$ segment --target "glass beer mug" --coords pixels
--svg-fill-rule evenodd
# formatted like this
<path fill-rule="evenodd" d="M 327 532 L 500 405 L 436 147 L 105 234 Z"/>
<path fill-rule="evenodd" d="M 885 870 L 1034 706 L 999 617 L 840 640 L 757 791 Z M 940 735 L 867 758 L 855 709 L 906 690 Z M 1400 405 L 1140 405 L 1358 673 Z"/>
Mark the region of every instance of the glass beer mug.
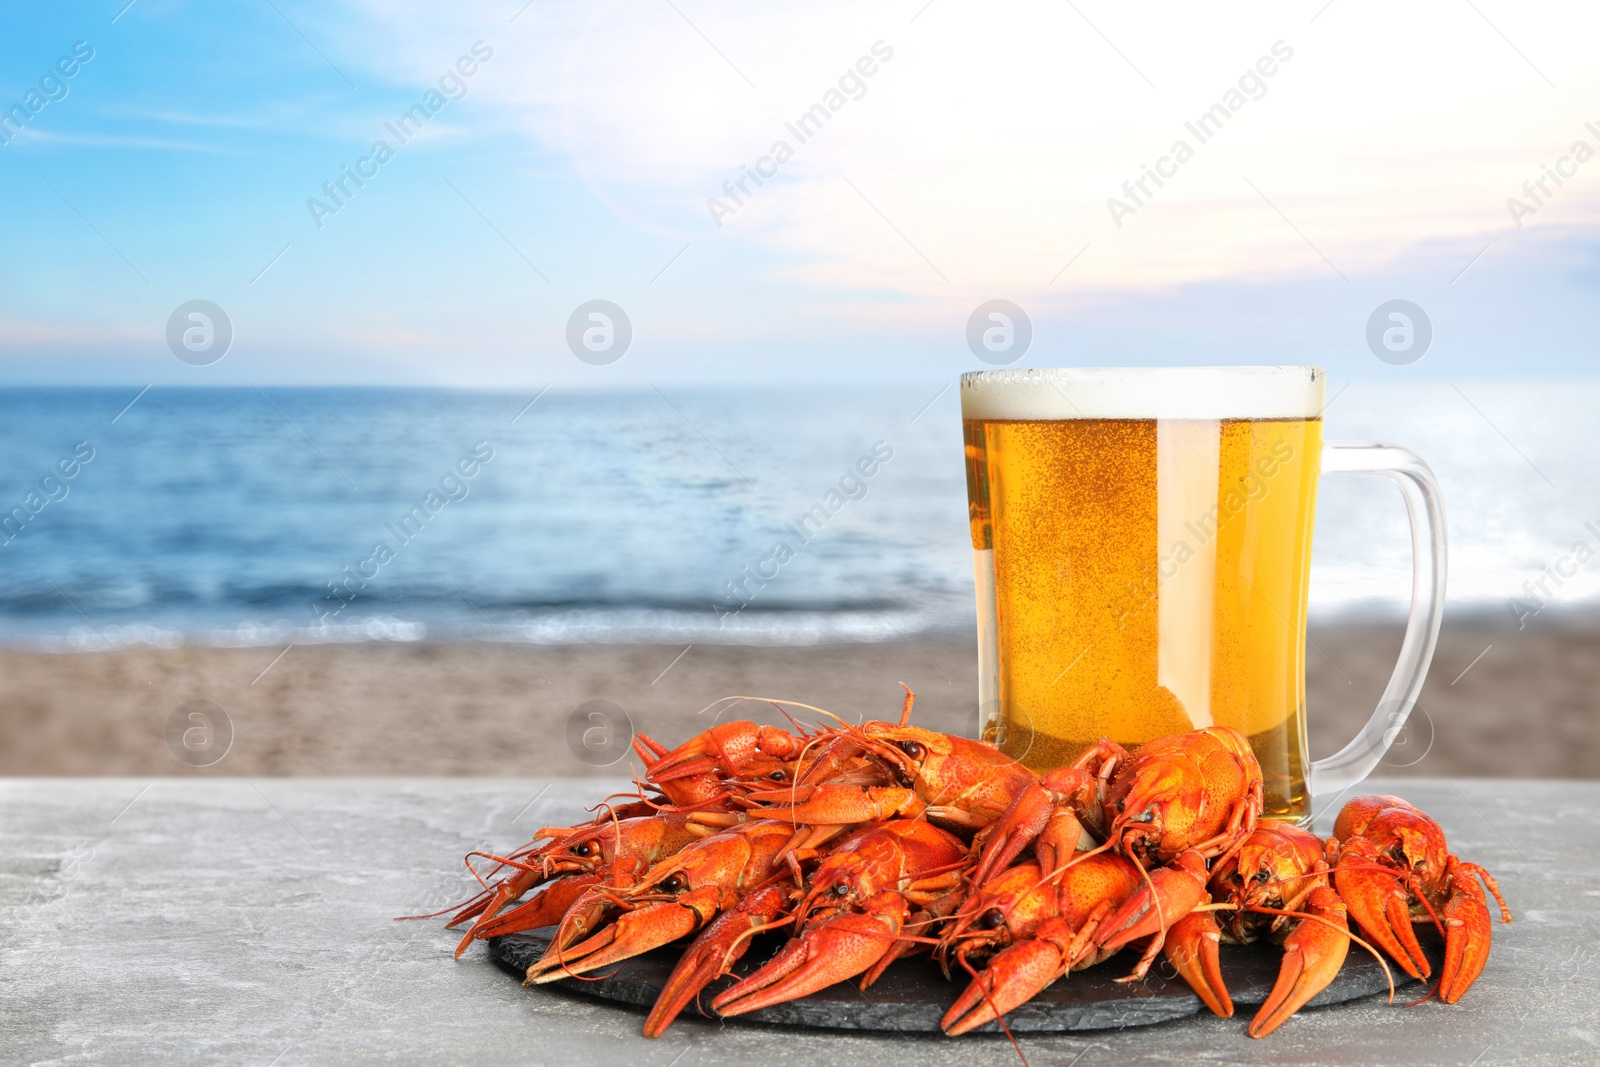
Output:
<path fill-rule="evenodd" d="M 1246 735 L 1264 771 L 1265 816 L 1308 821 L 1311 797 L 1340 792 L 1368 775 L 1398 732 L 1421 690 L 1441 624 L 1446 564 L 1444 519 L 1438 486 L 1425 462 L 1393 444 L 1322 441 L 1325 375 L 1318 367 L 994 370 L 963 374 L 961 392 L 979 623 L 980 710 L 984 735 L 1036 771 L 1063 766 L 1102 736 L 1129 746 L 1163 735 L 1214 725 L 1234 726 Z M 1310 763 L 1306 738 L 1304 665 L 1310 557 L 1317 482 L 1321 473 L 1383 475 L 1397 482 L 1410 515 L 1414 574 L 1411 611 L 1399 658 L 1378 709 L 1358 737 L 1332 757 Z"/>

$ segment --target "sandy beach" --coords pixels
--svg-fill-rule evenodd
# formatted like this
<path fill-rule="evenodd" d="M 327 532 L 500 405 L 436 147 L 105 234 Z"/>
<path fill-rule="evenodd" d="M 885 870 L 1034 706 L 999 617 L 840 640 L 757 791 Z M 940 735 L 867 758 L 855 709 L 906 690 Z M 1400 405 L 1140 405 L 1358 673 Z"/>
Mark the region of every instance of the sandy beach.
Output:
<path fill-rule="evenodd" d="M 601 775 L 625 769 L 583 763 L 567 744 L 568 718 L 586 700 L 607 699 L 626 711 L 634 729 L 673 744 L 704 726 L 693 713 L 720 697 L 736 694 L 786 697 L 849 716 L 890 717 L 899 711 L 899 680 L 917 690 L 917 723 L 946 732 L 973 732 L 976 655 L 972 641 L 919 639 L 912 642 L 779 648 L 593 645 L 584 647 L 414 644 L 322 645 L 282 649 L 143 648 L 81 653 L 0 651 L 0 772 L 9 775 Z M 1417 720 L 1382 769 L 1385 775 L 1600 777 L 1600 732 L 1592 728 L 1600 705 L 1600 624 L 1546 625 L 1521 631 L 1479 623 L 1446 625 Z M 1352 735 L 1380 694 L 1400 639 L 1397 626 L 1315 626 L 1307 662 L 1312 755 L 1326 755 Z M 208 767 L 188 767 L 168 749 L 167 724 L 180 704 L 209 699 L 227 712 L 235 737 L 225 757 Z"/>

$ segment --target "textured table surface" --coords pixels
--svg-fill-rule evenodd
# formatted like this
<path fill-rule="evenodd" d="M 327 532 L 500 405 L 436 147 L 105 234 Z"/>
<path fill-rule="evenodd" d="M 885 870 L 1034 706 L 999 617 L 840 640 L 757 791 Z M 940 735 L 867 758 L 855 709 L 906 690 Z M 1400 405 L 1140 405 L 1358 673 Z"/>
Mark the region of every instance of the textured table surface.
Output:
<path fill-rule="evenodd" d="M 11 780 L 0 781 L 0 1061 L 31 1063 L 217 1062 L 235 1064 L 410 1062 L 624 1063 L 661 1067 L 892 1063 L 897 1066 L 1019 1062 L 1003 1037 L 947 1038 L 788 1030 L 689 1020 L 653 1043 L 639 1036 L 640 1014 L 580 995 L 520 988 L 476 947 L 458 964 L 441 921 L 393 923 L 394 915 L 437 909 L 470 893 L 459 858 L 471 847 L 514 848 L 541 824 L 573 822 L 606 785 L 595 780 Z M 1244 1021 L 1199 1017 L 1147 1028 L 1021 1039 L 1031 1064 L 1247 1062 L 1401 1064 L 1595 1063 L 1600 1060 L 1600 783 L 1413 781 L 1393 788 L 1439 817 L 1456 851 L 1495 872 L 1518 921 L 1495 929 L 1495 949 L 1483 977 L 1458 1006 L 1386 1004 L 1383 997 L 1301 1014 L 1263 1042 L 1246 1038 Z"/>

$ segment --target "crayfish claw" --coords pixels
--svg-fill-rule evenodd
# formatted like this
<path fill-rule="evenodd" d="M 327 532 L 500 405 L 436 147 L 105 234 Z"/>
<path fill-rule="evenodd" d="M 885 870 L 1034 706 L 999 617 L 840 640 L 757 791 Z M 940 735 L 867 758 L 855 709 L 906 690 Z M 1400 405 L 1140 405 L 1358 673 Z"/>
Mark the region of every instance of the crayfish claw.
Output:
<path fill-rule="evenodd" d="M 456 959 L 462 955 L 473 940 L 489 938 L 558 924 L 578 900 L 591 888 L 602 883 L 603 879 L 600 874 L 573 874 L 549 883 L 540 893 L 530 900 L 498 914 L 486 914 L 466 932 L 456 951 Z"/>
<path fill-rule="evenodd" d="M 1195 911 L 1179 920 L 1170 927 L 1163 947 L 1166 958 L 1207 1007 L 1220 1017 L 1232 1018 L 1234 1007 L 1220 970 L 1219 951 L 1221 933 L 1213 913 L 1209 911 Z"/>
<path fill-rule="evenodd" d="M 1179 855 L 1171 865 L 1150 871 L 1148 884 L 1142 886 L 1105 920 L 1096 933 L 1095 944 L 1107 952 L 1113 952 L 1140 938 L 1163 934 L 1166 929 L 1208 900 L 1206 861 L 1197 853 L 1190 851 Z"/>
<path fill-rule="evenodd" d="M 770 962 L 714 998 L 712 1007 L 723 1016 L 735 1016 L 805 996 L 868 970 L 891 948 L 899 934 L 907 912 L 903 896 L 889 890 L 868 901 L 864 912 L 840 913 L 816 924 L 789 941 Z"/>
<path fill-rule="evenodd" d="M 781 884 L 774 884 L 757 891 L 745 899 L 733 910 L 724 913 L 706 927 L 686 951 L 664 985 L 646 1020 L 643 1032 L 646 1037 L 659 1037 L 681 1012 L 707 985 L 730 970 L 748 950 L 753 934 L 773 924 L 790 903 L 792 888 Z"/>
<path fill-rule="evenodd" d="M 1072 941 L 1071 928 L 1059 919 L 1052 918 L 1039 925 L 1038 936 L 1012 944 L 995 955 L 984 971 L 976 975 L 963 993 L 941 1019 L 941 1028 L 948 1036 L 958 1036 L 999 1018 L 1025 1003 L 1067 972 L 1068 962 L 1061 941 Z"/>
<path fill-rule="evenodd" d="M 1305 907 L 1306 915 L 1284 941 L 1284 958 L 1274 987 L 1252 1021 L 1248 1032 L 1252 1038 L 1265 1037 L 1330 984 L 1342 966 L 1347 954 L 1350 941 L 1344 905 L 1335 890 L 1319 886 L 1308 895 Z"/>
<path fill-rule="evenodd" d="M 1409 890 L 1401 876 L 1378 865 L 1375 855 L 1362 838 L 1356 838 L 1344 846 L 1333 874 L 1334 886 L 1346 905 L 1349 916 L 1367 936 L 1413 978 L 1426 979 L 1431 975 L 1432 968 L 1413 931 Z"/>
<path fill-rule="evenodd" d="M 541 984 L 584 973 L 643 954 L 694 932 L 703 922 L 695 892 L 677 900 L 643 906 L 625 913 L 587 939 L 565 950 L 554 942 L 542 958 L 527 969 L 525 985 Z"/>
<path fill-rule="evenodd" d="M 1487 900 L 1474 872 L 1452 859 L 1450 866 L 1450 894 L 1441 916 L 1445 926 L 1445 957 L 1441 970 L 1438 994 L 1445 1003 L 1456 1003 L 1481 973 L 1488 957 L 1492 935 L 1492 926 Z"/>
<path fill-rule="evenodd" d="M 973 874 L 973 885 L 982 885 L 994 874 L 1004 870 L 1051 825 L 1057 812 L 1068 807 L 1072 798 L 1093 783 L 1086 771 L 1074 767 L 1048 773 L 1026 787 L 1015 799 L 985 836 L 980 856 Z M 1058 850 L 1056 842 L 1052 840 L 1052 854 Z"/>

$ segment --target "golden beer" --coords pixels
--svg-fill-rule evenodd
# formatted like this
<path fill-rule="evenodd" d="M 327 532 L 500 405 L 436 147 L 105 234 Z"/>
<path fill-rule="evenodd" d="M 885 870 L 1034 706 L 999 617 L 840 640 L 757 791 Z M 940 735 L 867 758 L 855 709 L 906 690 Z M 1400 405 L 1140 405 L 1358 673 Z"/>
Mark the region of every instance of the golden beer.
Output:
<path fill-rule="evenodd" d="M 1225 371 L 993 371 L 962 376 L 963 414 L 971 527 L 979 598 L 981 696 L 987 735 L 1036 771 L 1062 766 L 1102 736 L 1130 746 L 1158 736 L 1213 725 L 1233 726 L 1247 735 L 1263 770 L 1267 816 L 1307 817 L 1304 660 L 1310 551 L 1321 450 L 1322 373 L 1317 368 L 1238 368 Z"/>

